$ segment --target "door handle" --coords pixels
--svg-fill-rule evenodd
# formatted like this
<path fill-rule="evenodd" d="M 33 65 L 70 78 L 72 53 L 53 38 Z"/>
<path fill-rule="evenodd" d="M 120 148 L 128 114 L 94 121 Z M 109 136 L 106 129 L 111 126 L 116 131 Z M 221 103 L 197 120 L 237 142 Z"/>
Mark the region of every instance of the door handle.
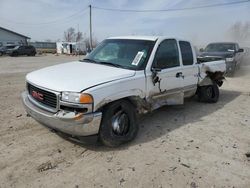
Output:
<path fill-rule="evenodd" d="M 177 72 L 176 75 L 177 78 L 182 77 L 182 72 Z"/>

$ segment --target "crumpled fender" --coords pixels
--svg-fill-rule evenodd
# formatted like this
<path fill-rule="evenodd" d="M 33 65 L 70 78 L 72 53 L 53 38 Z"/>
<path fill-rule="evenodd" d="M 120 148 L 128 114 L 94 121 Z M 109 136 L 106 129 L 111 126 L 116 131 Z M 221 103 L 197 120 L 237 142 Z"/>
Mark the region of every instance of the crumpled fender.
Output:
<path fill-rule="evenodd" d="M 199 86 L 203 86 L 212 85 L 213 83 L 212 79 L 209 77 L 205 77 L 205 78 L 201 80 L 198 84 Z"/>

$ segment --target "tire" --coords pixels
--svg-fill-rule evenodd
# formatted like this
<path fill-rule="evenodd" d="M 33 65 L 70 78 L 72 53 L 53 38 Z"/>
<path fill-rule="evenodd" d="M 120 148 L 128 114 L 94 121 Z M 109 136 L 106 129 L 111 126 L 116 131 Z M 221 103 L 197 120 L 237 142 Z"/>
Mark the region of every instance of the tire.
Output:
<path fill-rule="evenodd" d="M 235 70 L 232 71 L 227 73 L 226 76 L 229 77 L 234 77 Z"/>
<path fill-rule="evenodd" d="M 26 54 L 29 56 L 35 56 L 36 53 L 35 52 L 31 52 L 31 53 Z"/>
<path fill-rule="evenodd" d="M 4 55 L 2 54 L 4 53 L 0 52 L 0 56 Z"/>
<path fill-rule="evenodd" d="M 218 101 L 219 97 L 219 89 L 217 85 L 218 84 L 214 84 L 212 85 L 204 86 L 200 86 L 198 89 L 198 98 L 200 102 L 215 103 Z"/>
<path fill-rule="evenodd" d="M 11 55 L 11 56 L 16 57 L 18 56 L 18 52 L 13 52 Z"/>
<path fill-rule="evenodd" d="M 105 145 L 109 147 L 116 147 L 120 145 L 128 142 L 132 140 L 136 137 L 139 128 L 137 123 L 136 112 L 135 107 L 129 102 L 125 100 L 120 100 L 107 105 L 103 110 L 103 116 L 101 125 L 99 133 L 99 140 Z"/>

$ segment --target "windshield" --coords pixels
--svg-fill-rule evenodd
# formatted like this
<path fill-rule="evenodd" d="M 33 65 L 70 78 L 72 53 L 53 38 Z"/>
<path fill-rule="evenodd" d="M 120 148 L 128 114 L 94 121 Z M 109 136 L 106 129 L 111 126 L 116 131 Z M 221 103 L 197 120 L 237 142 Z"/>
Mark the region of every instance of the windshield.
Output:
<path fill-rule="evenodd" d="M 145 68 L 147 60 L 148 60 L 150 54 L 155 43 L 155 41 L 140 40 L 120 39 L 108 39 L 106 40 L 105 40 L 84 59 L 86 61 L 90 61 L 96 63 L 109 65 L 127 69 L 140 70 Z"/>
<path fill-rule="evenodd" d="M 235 46 L 234 44 L 226 43 L 212 43 L 214 44 L 209 44 L 205 49 L 204 51 L 207 52 L 234 52 L 235 50 Z"/>

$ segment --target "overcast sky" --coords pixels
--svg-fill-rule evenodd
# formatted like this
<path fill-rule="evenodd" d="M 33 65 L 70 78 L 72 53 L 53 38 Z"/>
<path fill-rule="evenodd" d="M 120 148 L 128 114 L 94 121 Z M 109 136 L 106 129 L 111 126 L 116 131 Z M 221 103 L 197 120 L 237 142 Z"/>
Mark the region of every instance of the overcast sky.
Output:
<path fill-rule="evenodd" d="M 95 37 L 100 41 L 109 36 L 132 35 L 167 35 L 191 40 L 200 45 L 212 41 L 230 40 L 227 36 L 227 32 L 231 25 L 238 21 L 250 21 L 250 2 L 241 4 L 212 8 L 179 11 L 163 12 L 132 13 L 130 12 L 116 12 L 94 9 L 92 10 L 93 18 L 93 32 Z M 89 20 L 89 14 L 88 9 L 82 11 L 90 4 L 97 7 L 120 9 L 136 9 L 140 10 L 147 9 L 165 9 L 182 8 L 207 5 L 220 3 L 240 1 L 241 0 L 148 0 L 54 0 L 0 0 L 0 26 L 20 33 L 31 37 L 31 41 L 42 41 L 48 39 L 54 40 L 63 39 L 63 33 L 67 28 L 72 27 L 77 28 L 77 24 L 82 32 L 88 34 Z"/>

